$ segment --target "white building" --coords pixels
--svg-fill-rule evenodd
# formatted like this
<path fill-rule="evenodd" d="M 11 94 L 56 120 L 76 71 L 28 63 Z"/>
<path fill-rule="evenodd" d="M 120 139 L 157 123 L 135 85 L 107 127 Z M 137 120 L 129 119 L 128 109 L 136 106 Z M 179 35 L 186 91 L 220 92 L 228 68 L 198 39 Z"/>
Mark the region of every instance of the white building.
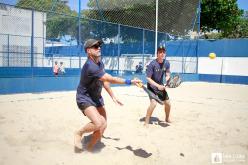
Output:
<path fill-rule="evenodd" d="M 35 22 L 32 22 L 32 11 L 23 9 L 15 8 L 11 6 L 0 4 L 0 67 L 9 66 L 31 66 L 31 46 L 32 26 L 33 23 L 34 47 L 33 51 L 34 53 L 34 66 L 41 66 L 42 62 L 43 54 L 43 48 L 45 40 L 46 28 L 45 24 L 46 20 L 46 13 L 34 11 L 33 20 Z"/>

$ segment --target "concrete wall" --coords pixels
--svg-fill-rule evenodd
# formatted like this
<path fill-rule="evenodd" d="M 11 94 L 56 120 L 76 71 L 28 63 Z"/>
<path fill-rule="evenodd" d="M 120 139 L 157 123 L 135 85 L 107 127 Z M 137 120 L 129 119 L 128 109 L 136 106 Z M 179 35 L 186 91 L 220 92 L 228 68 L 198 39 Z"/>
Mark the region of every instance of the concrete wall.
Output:
<path fill-rule="evenodd" d="M 0 66 L 7 66 L 5 65 L 14 66 L 30 66 L 31 62 L 30 58 L 31 56 L 31 46 L 32 26 L 33 24 L 34 50 L 33 48 L 35 54 L 34 63 L 35 66 L 41 66 L 41 59 L 43 58 L 43 54 L 44 40 L 46 32 L 46 28 L 44 23 L 46 22 L 46 14 L 41 12 L 34 11 L 34 17 L 32 21 L 32 11 L 28 10 L 15 8 L 8 6 L 2 5 L 0 9 Z"/>

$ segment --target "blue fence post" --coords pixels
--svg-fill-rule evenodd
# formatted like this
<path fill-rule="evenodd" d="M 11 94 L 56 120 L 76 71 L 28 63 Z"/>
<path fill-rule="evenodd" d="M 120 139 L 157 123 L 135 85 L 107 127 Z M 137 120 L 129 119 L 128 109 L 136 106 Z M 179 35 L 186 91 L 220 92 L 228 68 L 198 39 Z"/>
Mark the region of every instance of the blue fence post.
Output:
<path fill-rule="evenodd" d="M 198 74 L 198 68 L 199 54 L 199 33 L 198 36 L 196 43 L 196 74 Z"/>
<path fill-rule="evenodd" d="M 42 67 L 44 67 L 44 63 L 45 53 L 45 43 L 46 45 L 45 41 L 46 43 L 45 38 L 46 34 L 45 33 L 44 28 L 46 25 L 45 26 L 43 22 L 42 27 L 42 35 L 43 45 L 43 49 L 42 62 Z M 44 22 L 44 14 L 42 15 L 43 17 L 42 18 Z"/>
<path fill-rule="evenodd" d="M 145 32 L 144 27 L 142 32 L 143 32 L 142 36 L 143 34 L 142 41 L 142 55 L 143 53 L 142 60 L 142 65 L 144 69 L 144 59 L 145 49 L 144 51 L 145 47 Z"/>
<path fill-rule="evenodd" d="M 54 44 L 52 40 L 52 50 L 51 48 L 52 52 L 51 50 L 52 54 L 51 53 L 52 60 L 52 68 L 53 70 L 54 60 L 54 53 L 53 52 Z"/>
<path fill-rule="evenodd" d="M 81 49 L 81 25 L 80 21 L 81 15 L 81 0 L 78 0 L 78 6 L 79 4 L 78 11 L 79 9 L 78 14 L 78 49 L 79 63 L 79 71 L 81 68 L 81 51 L 80 53 Z"/>
<path fill-rule="evenodd" d="M 199 42 L 200 28 L 200 21 L 201 7 L 201 0 L 199 0 L 198 8 L 197 13 L 198 11 L 198 20 L 197 18 L 198 22 L 197 20 L 198 27 L 197 31 L 198 30 L 197 42 L 196 49 L 196 74 L 198 74 L 198 68 L 199 54 L 198 55 L 199 51 Z"/>
<path fill-rule="evenodd" d="M 32 76 L 33 78 L 33 74 L 34 60 L 34 51 L 33 53 L 34 49 L 33 50 L 34 46 L 34 11 L 32 8 L 32 17 L 31 22 L 32 26 L 31 31 L 31 64 Z"/>
<path fill-rule="evenodd" d="M 184 40 L 182 40 L 182 73 L 184 73 L 185 60 L 184 59 Z"/>
<path fill-rule="evenodd" d="M 119 69 L 120 65 L 119 66 L 120 58 L 120 24 L 118 24 L 118 36 L 117 34 L 118 38 L 117 37 L 118 41 L 118 48 L 117 46 L 118 50 L 117 48 L 118 54 L 118 71 L 117 71 L 119 75 L 119 73 L 120 67 Z"/>
<path fill-rule="evenodd" d="M 7 42 L 8 42 L 7 47 L 7 52 L 8 50 L 7 55 L 8 53 L 8 58 L 7 61 L 8 59 L 7 65 L 9 68 L 9 62 L 10 58 L 9 53 L 9 35 L 8 33 Z"/>

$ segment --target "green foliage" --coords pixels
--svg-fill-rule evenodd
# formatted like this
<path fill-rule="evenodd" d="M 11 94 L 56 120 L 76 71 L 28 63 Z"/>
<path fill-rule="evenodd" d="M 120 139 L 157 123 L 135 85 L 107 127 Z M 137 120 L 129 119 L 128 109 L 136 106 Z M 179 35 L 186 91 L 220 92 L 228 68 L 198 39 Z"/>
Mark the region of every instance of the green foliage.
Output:
<path fill-rule="evenodd" d="M 118 25 L 114 24 L 104 23 L 104 21 L 148 29 L 155 30 L 155 1 L 151 0 L 99 0 L 89 0 L 87 5 L 90 9 L 81 12 L 81 17 L 85 16 L 88 18 L 99 20 L 100 21 L 92 21 L 85 19 L 81 19 L 81 36 L 85 38 L 93 37 L 96 38 L 101 38 L 106 37 L 111 38 L 118 35 Z M 248 13 L 238 9 L 237 0 L 202 0 L 201 11 L 201 29 L 206 35 L 206 37 L 214 39 L 219 38 L 233 38 L 248 37 Z M 78 14 L 70 9 L 62 0 L 18 0 L 17 7 L 33 9 L 39 11 L 46 12 L 47 18 L 46 24 L 47 38 L 56 38 L 63 35 L 68 34 L 74 37 L 78 36 Z M 174 0 L 172 1 L 159 1 L 160 10 L 159 17 L 158 31 L 165 32 L 173 34 L 182 35 L 189 30 L 187 23 L 192 21 L 192 15 L 196 10 L 195 4 L 197 4 L 198 0 L 192 0 L 192 4 L 185 0 Z M 134 42 L 139 41 L 142 36 L 139 30 L 135 31 L 130 27 L 121 26 L 121 36 L 123 41 Z M 155 36 L 153 35 L 146 35 L 146 41 L 153 41 Z M 207 33 L 212 31 L 216 30 L 220 33 Z M 185 15 L 189 15 L 186 17 L 181 17 Z"/>
<path fill-rule="evenodd" d="M 48 19 L 46 23 L 47 27 L 47 37 L 50 38 L 56 38 L 60 36 L 67 35 L 76 36 L 77 26 L 77 19 L 75 17 L 71 17 L 60 15 L 55 15 L 51 17 L 50 16 L 49 21 Z"/>
<path fill-rule="evenodd" d="M 77 14 L 75 11 L 71 11 L 71 9 L 65 4 L 60 0 L 20 0 L 17 4 L 16 6 L 22 8 L 26 8 L 36 10 L 34 11 L 39 11 L 46 12 L 47 16 L 46 25 L 47 34 L 46 37 L 49 38 L 56 38 L 63 35 L 68 34 L 73 35 L 71 36 L 76 36 L 77 26 L 77 18 L 71 16 L 77 16 Z"/>
<path fill-rule="evenodd" d="M 90 9 L 84 13 L 87 18 L 95 19 L 125 25 L 147 29 L 155 32 L 156 18 L 156 4 L 154 0 L 89 0 L 88 5 Z M 198 0 L 159 0 L 158 27 L 158 31 L 163 33 L 167 32 L 176 35 L 186 35 L 188 30 L 191 30 L 192 26 L 192 20 L 198 4 Z M 122 39 L 131 42 L 139 40 L 141 34 L 133 32 L 131 36 L 129 33 L 130 30 L 127 27 L 123 29 L 121 29 L 123 33 L 121 35 Z M 150 40 L 154 42 L 154 37 Z M 148 41 L 151 37 L 146 38 Z"/>
<path fill-rule="evenodd" d="M 209 33 L 205 33 L 204 36 L 205 39 L 219 39 L 223 38 L 222 33 L 211 32 Z"/>
<path fill-rule="evenodd" d="M 84 14 L 87 18 L 91 18 L 99 20 L 111 22 L 116 23 L 115 25 L 117 28 L 110 33 L 108 33 L 109 35 L 104 37 L 108 37 L 110 38 L 114 37 L 118 35 L 118 24 L 126 25 L 136 27 L 141 27 L 154 30 L 155 28 L 155 4 L 148 1 L 145 1 L 141 3 L 134 3 L 134 1 L 130 0 L 89 0 L 88 5 L 88 7 L 92 10 L 85 11 Z M 134 42 L 140 40 L 140 37 L 142 37 L 142 33 L 137 32 L 133 32 L 134 30 L 138 30 L 133 28 L 125 26 L 121 26 L 121 34 L 120 34 L 123 41 Z M 99 27 L 93 26 L 92 29 L 96 29 Z M 106 28 L 105 26 L 102 28 Z"/>
<path fill-rule="evenodd" d="M 237 0 L 202 0 L 202 2 L 201 9 L 202 7 L 201 16 L 201 28 L 203 32 L 207 32 L 215 30 L 217 30 L 222 34 L 220 35 L 216 35 L 222 38 L 231 38 L 244 37 L 244 34 L 247 29 L 245 26 L 247 23 L 241 19 L 242 13 L 243 15 L 243 10 L 238 9 Z"/>
<path fill-rule="evenodd" d="M 16 5 L 17 7 L 26 8 L 39 10 L 39 11 L 43 9 L 43 10 L 47 10 L 51 9 L 52 5 L 52 0 L 20 0 Z"/>
<path fill-rule="evenodd" d="M 236 27 L 233 32 L 230 37 L 235 38 L 248 38 L 248 19 L 242 18 L 238 21 L 240 22 L 236 25 Z"/>

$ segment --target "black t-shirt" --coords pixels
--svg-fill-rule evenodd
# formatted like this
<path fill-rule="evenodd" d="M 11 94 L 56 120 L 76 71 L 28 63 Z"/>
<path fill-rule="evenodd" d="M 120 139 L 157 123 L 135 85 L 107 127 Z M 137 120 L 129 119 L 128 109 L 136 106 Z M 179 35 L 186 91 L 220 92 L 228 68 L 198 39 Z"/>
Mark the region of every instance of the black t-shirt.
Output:
<path fill-rule="evenodd" d="M 92 61 L 92 60 L 88 58 L 83 67 L 81 71 L 81 76 L 79 85 L 78 85 L 76 97 L 77 103 L 82 104 L 88 104 L 97 106 L 103 104 L 103 100 L 101 94 L 103 83 L 103 82 L 99 80 L 105 73 L 104 66 L 104 65 L 101 60 L 98 64 L 97 64 Z"/>
<path fill-rule="evenodd" d="M 164 59 L 163 63 L 159 63 L 156 59 L 152 61 L 151 61 L 149 65 L 147 67 L 146 76 L 149 77 L 157 83 L 161 85 L 163 84 L 163 75 L 167 72 L 165 71 L 170 71 L 170 65 L 169 61 L 165 60 Z M 147 85 L 155 91 L 159 90 L 154 86 L 148 83 Z"/>

